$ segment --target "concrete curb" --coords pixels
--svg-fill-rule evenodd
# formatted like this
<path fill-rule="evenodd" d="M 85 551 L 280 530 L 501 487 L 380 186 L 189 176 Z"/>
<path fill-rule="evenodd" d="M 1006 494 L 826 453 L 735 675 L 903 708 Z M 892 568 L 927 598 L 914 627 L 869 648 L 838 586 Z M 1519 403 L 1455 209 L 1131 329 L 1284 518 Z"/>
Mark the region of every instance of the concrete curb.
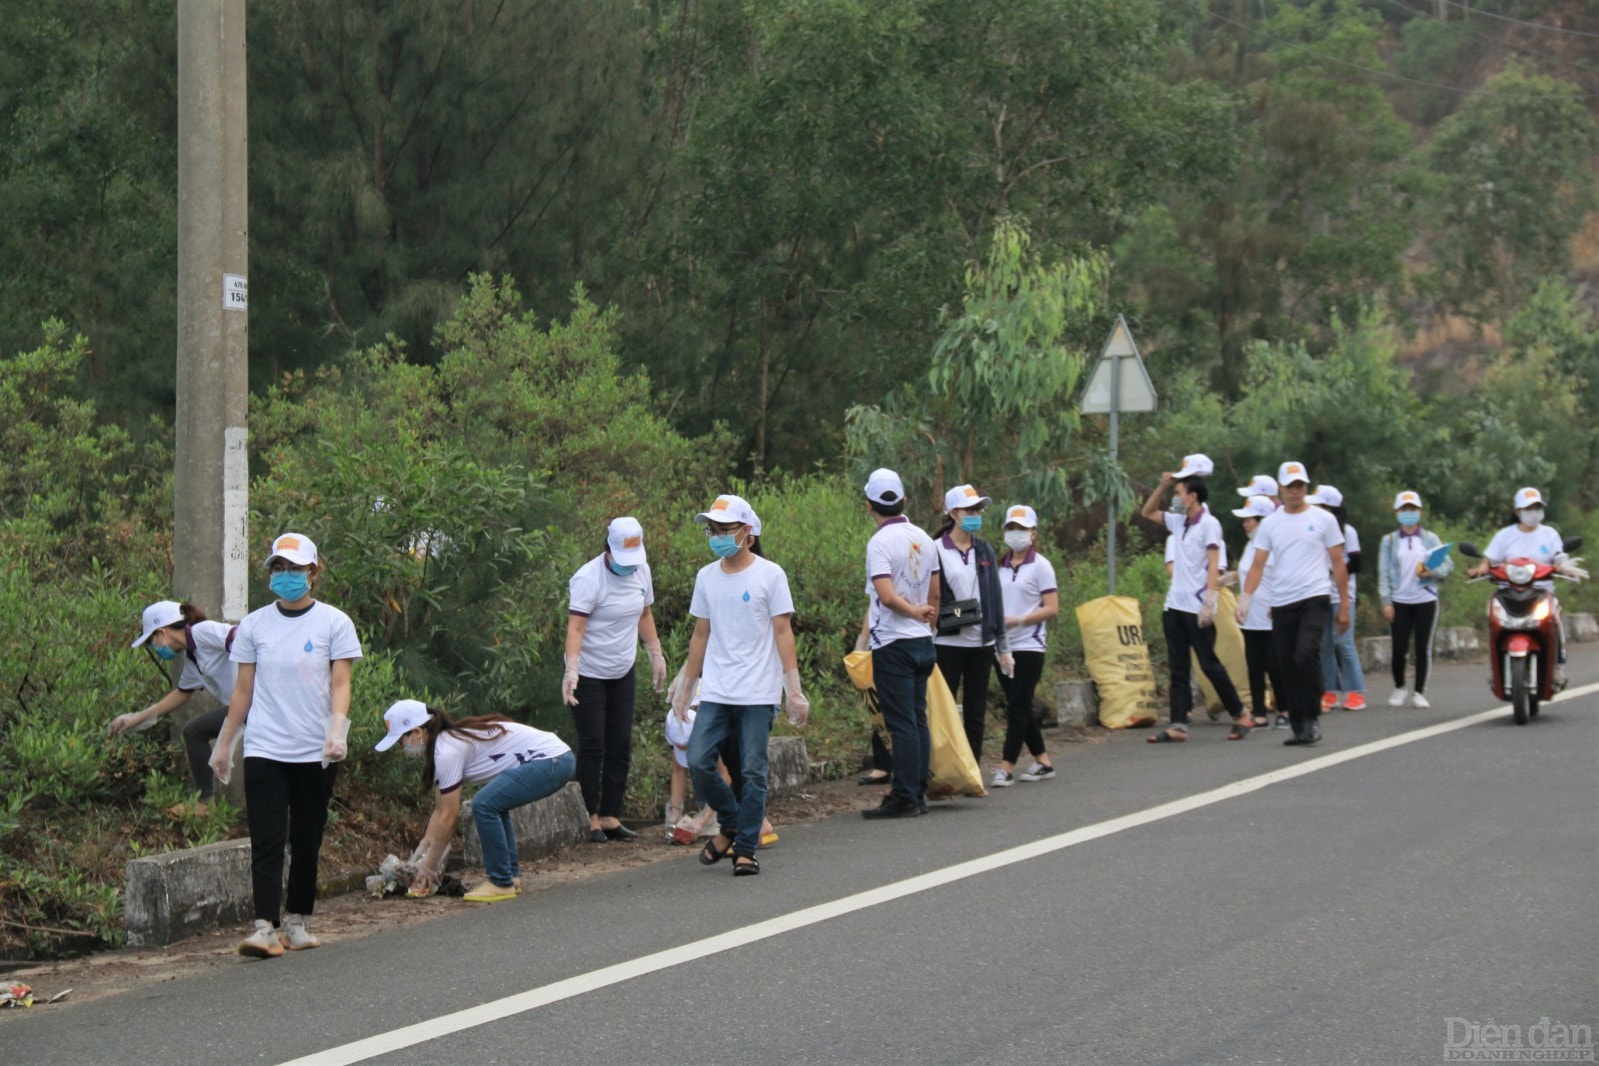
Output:
<path fill-rule="evenodd" d="M 1056 722 L 1062 727 L 1085 727 L 1098 725 L 1097 691 L 1092 680 L 1066 680 L 1055 683 Z"/>
<path fill-rule="evenodd" d="M 570 781 L 557 793 L 513 810 L 511 816 L 519 858 L 531 860 L 541 858 L 566 847 L 587 842 L 589 833 L 589 820 L 578 783 Z M 464 843 L 463 852 L 466 866 L 480 867 L 484 864 L 481 843 L 472 813 L 472 800 L 462 804 L 459 828 Z"/>
<path fill-rule="evenodd" d="M 1434 646 L 1434 658 L 1439 661 L 1459 660 L 1474 657 L 1482 652 L 1482 637 L 1474 627 L 1447 627 L 1436 631 Z M 1363 669 L 1369 671 L 1388 668 L 1392 663 L 1392 651 L 1391 638 L 1387 636 L 1363 638 L 1357 641 Z"/>
<path fill-rule="evenodd" d="M 1567 616 L 1568 636 L 1569 640 L 1574 643 L 1583 643 L 1599 641 L 1599 622 L 1592 613 L 1574 613 Z"/>

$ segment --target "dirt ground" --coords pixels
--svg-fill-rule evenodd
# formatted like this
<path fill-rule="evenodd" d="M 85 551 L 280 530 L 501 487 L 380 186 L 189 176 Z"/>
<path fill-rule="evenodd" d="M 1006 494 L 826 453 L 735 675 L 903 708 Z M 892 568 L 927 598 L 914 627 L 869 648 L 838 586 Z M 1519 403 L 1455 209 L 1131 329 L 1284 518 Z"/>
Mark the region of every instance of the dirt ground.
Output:
<path fill-rule="evenodd" d="M 79 958 L 40 963 L 0 963 L 0 987 L 19 981 L 31 986 L 37 1002 L 30 1010 L 50 1010 L 115 995 L 154 982 L 174 981 L 245 963 L 234 950 L 244 928 L 240 925 L 158 948 L 106 951 Z M 636 842 L 577 846 L 532 863 L 523 861 L 524 890 L 530 893 L 604 873 L 662 861 L 689 861 L 697 849 L 667 844 L 663 826 L 631 824 L 641 835 Z M 313 926 L 324 946 L 404 928 L 475 906 L 454 898 L 438 897 L 416 900 L 402 898 L 376 899 L 356 891 L 319 901 Z M 805 793 L 772 805 L 769 815 L 780 836 L 784 826 L 811 822 L 876 805 L 884 790 L 857 786 L 854 776 L 842 781 L 813 782 Z M 1050 746 L 1103 742 L 1110 734 L 1101 729 L 1045 730 Z M 9 1016 L 21 1016 L 25 1010 L 0 1008 L 0 1026 Z M 42 1002 L 64 992 L 69 993 L 53 1006 Z M 984 783 L 993 761 L 985 758 Z"/>

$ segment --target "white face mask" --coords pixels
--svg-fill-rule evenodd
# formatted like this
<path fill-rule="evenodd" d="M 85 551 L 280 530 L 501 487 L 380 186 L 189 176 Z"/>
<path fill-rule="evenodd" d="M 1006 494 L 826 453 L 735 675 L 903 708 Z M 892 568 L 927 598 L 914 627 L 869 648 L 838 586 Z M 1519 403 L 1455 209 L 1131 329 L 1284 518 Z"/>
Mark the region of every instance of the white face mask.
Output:
<path fill-rule="evenodd" d="M 407 757 L 420 758 L 424 756 L 426 751 L 426 746 L 424 741 L 419 741 L 413 745 L 412 743 L 406 741 L 402 741 L 402 750 Z"/>
<path fill-rule="evenodd" d="M 1544 509 L 1540 507 L 1538 508 L 1528 508 L 1517 513 L 1524 524 L 1530 527 L 1536 527 L 1542 523 L 1544 516 Z"/>
<path fill-rule="evenodd" d="M 1032 533 L 1027 530 L 1009 530 L 1004 532 L 1004 541 L 1008 548 L 1016 553 L 1024 552 L 1032 546 Z"/>

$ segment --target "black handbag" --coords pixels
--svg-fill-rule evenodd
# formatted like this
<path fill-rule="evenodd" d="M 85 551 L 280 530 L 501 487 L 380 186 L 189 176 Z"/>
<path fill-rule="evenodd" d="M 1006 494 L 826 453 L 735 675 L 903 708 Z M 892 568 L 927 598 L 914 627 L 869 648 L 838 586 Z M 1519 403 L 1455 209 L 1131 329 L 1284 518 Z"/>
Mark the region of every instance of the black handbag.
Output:
<path fill-rule="evenodd" d="M 982 622 L 980 599 L 975 598 L 945 602 L 941 604 L 936 629 L 941 636 L 955 633 L 965 628 Z"/>

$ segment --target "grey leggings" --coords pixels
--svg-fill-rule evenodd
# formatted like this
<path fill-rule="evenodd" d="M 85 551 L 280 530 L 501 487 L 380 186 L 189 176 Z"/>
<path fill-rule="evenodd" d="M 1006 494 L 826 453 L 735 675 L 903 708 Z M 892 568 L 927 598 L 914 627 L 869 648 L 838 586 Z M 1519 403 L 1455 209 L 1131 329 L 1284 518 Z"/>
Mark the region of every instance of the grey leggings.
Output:
<path fill-rule="evenodd" d="M 192 776 L 202 801 L 210 801 L 214 792 L 213 775 L 209 766 L 213 743 L 219 735 L 227 715 L 227 707 L 219 707 L 211 711 L 203 713 L 190 720 L 181 731 Z"/>

